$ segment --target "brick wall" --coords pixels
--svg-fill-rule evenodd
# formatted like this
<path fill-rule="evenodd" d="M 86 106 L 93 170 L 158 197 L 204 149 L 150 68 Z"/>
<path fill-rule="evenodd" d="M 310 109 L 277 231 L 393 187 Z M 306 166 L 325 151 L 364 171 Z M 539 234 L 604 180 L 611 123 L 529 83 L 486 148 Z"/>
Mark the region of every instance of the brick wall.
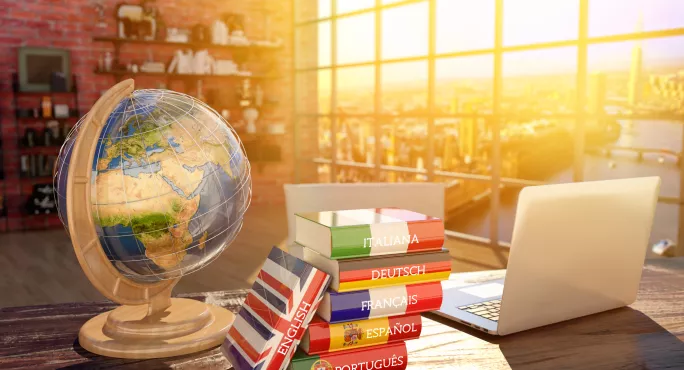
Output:
<path fill-rule="evenodd" d="M 119 1 L 105 1 L 107 28 L 96 27 L 98 15 L 90 0 L 0 0 L 0 126 L 2 130 L 4 169 L 6 174 L 4 184 L 10 216 L 18 214 L 23 199 L 16 199 L 22 186 L 24 193 L 30 192 L 31 184 L 18 178 L 20 150 L 15 143 L 30 123 L 15 124 L 11 85 L 11 75 L 17 71 L 17 48 L 21 46 L 51 47 L 68 49 L 71 53 L 71 70 L 77 75 L 79 108 L 82 113 L 86 112 L 102 92 L 115 83 L 114 77 L 94 74 L 99 58 L 107 51 L 113 51 L 113 44 L 92 41 L 92 36 L 114 36 L 116 30 L 114 16 L 115 8 Z M 261 83 L 266 95 L 276 97 L 280 104 L 267 114 L 269 118 L 284 122 L 286 126 L 286 136 L 277 139 L 282 145 L 282 162 L 278 163 L 253 166 L 253 204 L 271 204 L 283 202 L 282 184 L 292 181 L 294 160 L 292 140 L 291 98 L 292 84 L 290 77 L 292 59 L 290 2 L 282 0 L 156 0 L 156 6 L 167 27 L 191 28 L 198 23 L 209 25 L 223 13 L 244 13 L 246 33 L 251 38 L 265 37 L 265 9 L 272 11 L 271 31 L 284 39 L 285 47 L 280 51 L 276 51 L 277 69 L 282 78 Z M 147 49 L 152 51 L 157 61 L 168 62 L 175 49 L 167 46 L 150 46 L 130 44 L 122 48 L 121 61 L 141 62 L 147 59 Z M 156 88 L 161 81 L 155 77 L 138 77 L 135 87 Z M 22 98 L 18 105 L 22 107 L 37 106 L 41 96 Z M 216 81 L 207 78 L 204 83 L 205 89 L 224 84 L 226 80 Z M 230 51 L 210 50 L 214 57 L 231 58 Z M 192 93 L 194 89 L 184 91 L 184 84 L 176 83 L 168 87 L 172 89 Z M 260 54 L 256 54 L 249 62 L 256 69 L 260 64 Z M 14 217 L 10 217 L 10 229 L 21 228 Z M 69 97 L 57 97 L 53 102 L 70 102 Z M 228 82 L 238 88 L 240 83 Z M 37 122 L 38 127 L 43 127 L 43 122 Z M 238 117 L 238 111 L 230 115 Z M 223 89 L 233 87 L 221 85 Z"/>

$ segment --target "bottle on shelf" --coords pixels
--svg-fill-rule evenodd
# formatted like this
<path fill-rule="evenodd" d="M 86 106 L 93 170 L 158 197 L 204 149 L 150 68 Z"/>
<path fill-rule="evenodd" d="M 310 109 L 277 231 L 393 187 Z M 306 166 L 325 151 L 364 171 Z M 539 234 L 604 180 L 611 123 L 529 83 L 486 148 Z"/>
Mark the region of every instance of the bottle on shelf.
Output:
<path fill-rule="evenodd" d="M 42 109 L 42 117 L 45 118 L 50 118 L 52 115 L 52 103 L 50 97 L 46 96 L 42 99 L 41 107 Z"/>

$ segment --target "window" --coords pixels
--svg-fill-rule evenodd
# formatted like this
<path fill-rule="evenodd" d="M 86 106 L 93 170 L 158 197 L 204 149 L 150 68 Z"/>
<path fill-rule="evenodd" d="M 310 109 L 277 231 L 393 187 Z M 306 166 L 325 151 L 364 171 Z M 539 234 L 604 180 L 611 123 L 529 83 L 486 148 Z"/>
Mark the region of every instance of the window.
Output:
<path fill-rule="evenodd" d="M 319 143 L 297 142 L 299 165 L 317 166 L 316 178 L 299 181 L 440 181 L 447 184 L 446 212 L 459 212 L 468 204 L 471 217 L 447 218 L 447 228 L 459 237 L 472 240 L 486 238 L 493 246 L 509 241 L 518 190 L 535 184 L 660 174 L 664 184 L 657 216 L 670 227 L 667 233 L 656 227 L 654 237 L 668 237 L 676 229 L 684 241 L 684 227 L 679 227 L 677 202 L 684 197 L 684 189 L 678 185 L 680 176 L 677 153 L 682 151 L 684 100 L 684 17 L 684 1 L 666 0 L 297 0 L 296 23 L 296 122 L 320 123 L 297 127 L 299 137 L 310 137 L 304 130 L 318 130 Z M 668 151 L 638 152 L 635 148 L 660 148 Z"/>

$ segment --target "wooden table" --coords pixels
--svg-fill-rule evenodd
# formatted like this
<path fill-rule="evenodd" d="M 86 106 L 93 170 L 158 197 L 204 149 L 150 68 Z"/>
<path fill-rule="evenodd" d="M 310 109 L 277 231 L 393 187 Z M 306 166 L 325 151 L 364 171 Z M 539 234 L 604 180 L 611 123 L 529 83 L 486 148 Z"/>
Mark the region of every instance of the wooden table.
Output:
<path fill-rule="evenodd" d="M 557 369 L 684 369 L 684 258 L 649 261 L 645 267 L 638 299 L 632 306 L 504 337 L 493 337 L 427 314 L 421 338 L 407 343 L 409 350 L 409 369 Z M 76 340 L 79 327 L 91 317 L 114 307 L 112 303 L 80 303 L 45 306 L 21 307 L 0 309 L 0 369 L 13 368 L 127 368 L 134 369 L 227 369 L 231 366 L 217 349 L 194 355 L 158 360 L 125 360 L 99 357 L 83 350 Z M 243 291 L 209 293 L 187 296 L 223 306 L 234 311 L 238 309 L 245 294 Z M 503 270 L 486 272 L 456 274 L 457 284 L 466 285 L 502 275 Z"/>

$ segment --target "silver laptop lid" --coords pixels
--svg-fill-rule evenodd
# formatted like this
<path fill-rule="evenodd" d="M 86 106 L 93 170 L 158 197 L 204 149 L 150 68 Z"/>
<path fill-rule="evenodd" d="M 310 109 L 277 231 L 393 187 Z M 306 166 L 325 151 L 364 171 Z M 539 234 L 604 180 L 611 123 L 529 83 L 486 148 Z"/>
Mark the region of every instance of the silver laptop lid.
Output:
<path fill-rule="evenodd" d="M 659 191 L 660 177 L 643 178 L 535 186 L 522 189 L 519 198 L 497 333 L 503 335 L 632 304 L 636 297 Z"/>

